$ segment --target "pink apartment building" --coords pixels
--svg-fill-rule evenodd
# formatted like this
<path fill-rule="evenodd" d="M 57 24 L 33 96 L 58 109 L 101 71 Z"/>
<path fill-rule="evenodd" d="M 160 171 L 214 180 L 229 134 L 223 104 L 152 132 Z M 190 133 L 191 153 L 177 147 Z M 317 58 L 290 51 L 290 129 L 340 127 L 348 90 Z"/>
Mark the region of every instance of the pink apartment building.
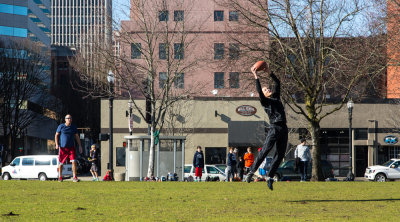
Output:
<path fill-rule="evenodd" d="M 173 87 L 179 91 L 184 92 L 190 90 L 193 97 L 207 97 L 217 95 L 221 97 L 250 97 L 254 91 L 253 76 L 249 71 L 252 64 L 266 55 L 262 53 L 247 53 L 241 42 L 246 43 L 254 41 L 260 44 L 268 44 L 268 36 L 265 31 L 244 25 L 244 18 L 240 18 L 240 13 L 228 6 L 217 5 L 214 0 L 186 1 L 182 4 L 172 1 L 155 1 L 148 1 L 143 5 L 139 7 L 136 0 L 131 1 L 130 21 L 122 21 L 120 43 L 121 56 L 140 64 L 146 64 L 144 57 L 148 57 L 146 34 L 150 32 L 154 36 L 152 46 L 154 50 L 152 57 L 154 61 L 155 85 L 161 87 L 164 80 L 167 67 L 166 63 L 166 44 L 164 43 L 166 38 L 170 49 L 170 57 L 181 66 L 179 73 L 181 73 Z M 144 27 L 144 18 L 148 26 Z M 143 12 L 149 13 L 143 16 Z M 174 64 L 173 68 L 179 66 Z M 164 27 L 168 27 L 168 32 Z M 161 32 L 157 34 L 155 30 Z"/>

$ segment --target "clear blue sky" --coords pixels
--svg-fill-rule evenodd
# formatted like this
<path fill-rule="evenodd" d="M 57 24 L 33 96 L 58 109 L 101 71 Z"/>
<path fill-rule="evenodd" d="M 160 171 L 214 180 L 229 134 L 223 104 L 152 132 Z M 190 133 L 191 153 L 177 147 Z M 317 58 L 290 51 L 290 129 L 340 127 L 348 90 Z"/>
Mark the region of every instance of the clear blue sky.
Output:
<path fill-rule="evenodd" d="M 373 1 L 367 0 L 359 0 L 362 5 L 368 5 L 368 7 L 362 14 L 355 17 L 350 21 L 346 23 L 343 29 L 348 31 L 350 28 L 355 36 L 362 35 L 368 35 L 368 24 L 378 9 Z M 129 20 L 129 16 L 130 0 L 113 0 L 113 18 L 119 26 L 120 20 Z M 345 0 L 343 1 L 351 7 L 353 0 Z M 340 1 L 332 0 L 333 5 L 334 4 Z M 147 0 L 150 1 L 152 0 Z"/>

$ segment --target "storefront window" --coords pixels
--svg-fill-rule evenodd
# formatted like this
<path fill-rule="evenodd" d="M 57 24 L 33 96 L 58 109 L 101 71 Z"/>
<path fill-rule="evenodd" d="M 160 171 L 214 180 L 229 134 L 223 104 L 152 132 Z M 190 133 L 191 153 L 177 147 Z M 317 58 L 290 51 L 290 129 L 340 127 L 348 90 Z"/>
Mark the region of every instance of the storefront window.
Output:
<path fill-rule="evenodd" d="M 396 146 L 394 147 L 389 147 L 389 159 L 396 158 L 400 158 L 400 147 L 396 147 Z"/>
<path fill-rule="evenodd" d="M 320 141 L 321 143 L 321 159 L 329 161 L 332 165 L 334 170 L 334 176 L 346 176 L 348 172 L 349 168 L 349 137 L 347 129 L 337 129 L 335 130 L 322 130 Z"/>
<path fill-rule="evenodd" d="M 367 140 L 368 138 L 368 129 L 366 128 L 361 128 L 357 129 L 354 129 L 354 139 L 357 140 Z"/>
<path fill-rule="evenodd" d="M 205 164 L 225 164 L 226 162 L 226 147 L 206 147 L 205 150 Z"/>

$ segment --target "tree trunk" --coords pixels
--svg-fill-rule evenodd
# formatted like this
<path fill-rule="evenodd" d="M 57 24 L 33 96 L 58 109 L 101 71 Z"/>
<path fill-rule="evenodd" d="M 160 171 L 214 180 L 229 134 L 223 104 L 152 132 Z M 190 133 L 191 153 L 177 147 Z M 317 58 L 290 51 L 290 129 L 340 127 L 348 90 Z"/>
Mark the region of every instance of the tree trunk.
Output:
<path fill-rule="evenodd" d="M 310 130 L 313 148 L 312 146 L 312 172 L 311 181 L 322 181 L 324 180 L 322 172 L 321 163 L 321 157 L 320 153 L 321 148 L 320 139 L 320 135 L 321 131 L 319 122 L 315 121 L 310 123 Z"/>
<path fill-rule="evenodd" d="M 11 157 L 10 162 L 15 156 L 15 150 L 13 148 L 13 143 L 12 134 L 10 132 L 8 139 L 9 137 L 8 145 L 9 153 L 10 159 Z"/>
<path fill-rule="evenodd" d="M 154 176 L 154 167 L 155 153 L 154 136 L 154 130 L 155 128 L 152 124 L 151 127 L 150 134 L 151 138 L 150 142 L 149 157 L 149 163 L 147 177 L 150 177 Z"/>

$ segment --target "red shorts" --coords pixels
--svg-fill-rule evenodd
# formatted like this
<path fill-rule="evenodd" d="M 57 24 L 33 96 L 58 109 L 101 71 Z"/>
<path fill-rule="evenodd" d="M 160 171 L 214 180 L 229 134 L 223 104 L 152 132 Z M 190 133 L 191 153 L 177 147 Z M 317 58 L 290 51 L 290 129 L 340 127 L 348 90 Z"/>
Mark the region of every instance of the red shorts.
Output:
<path fill-rule="evenodd" d="M 67 147 L 65 148 L 60 148 L 59 153 L 59 160 L 60 164 L 65 164 L 68 158 L 69 158 L 70 161 L 74 161 L 75 159 L 76 154 L 75 147 Z"/>
<path fill-rule="evenodd" d="M 202 168 L 198 167 L 196 167 L 195 170 L 195 177 L 202 177 Z"/>

